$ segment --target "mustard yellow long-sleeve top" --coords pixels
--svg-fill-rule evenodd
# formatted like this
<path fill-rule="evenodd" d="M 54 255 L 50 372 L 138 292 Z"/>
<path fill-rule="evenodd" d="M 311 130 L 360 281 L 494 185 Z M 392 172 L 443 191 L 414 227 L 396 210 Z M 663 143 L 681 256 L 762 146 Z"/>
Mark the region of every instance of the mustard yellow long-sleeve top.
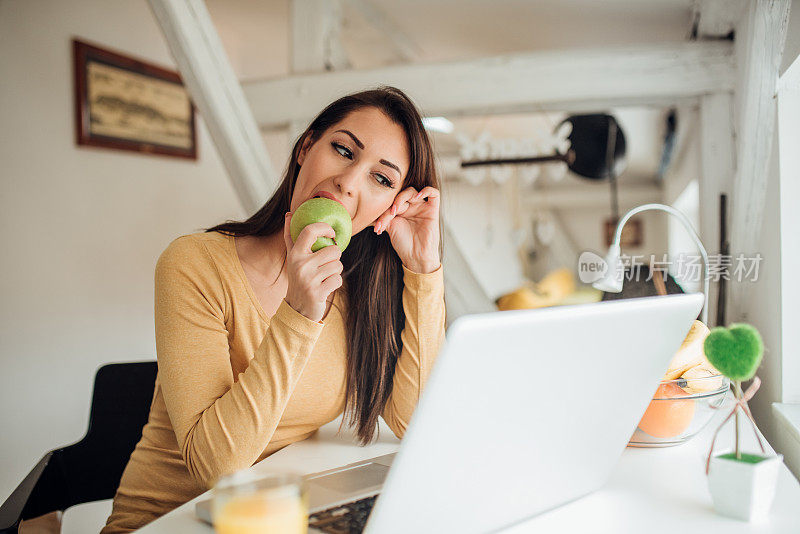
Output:
<path fill-rule="evenodd" d="M 214 232 L 184 235 L 171 243 L 160 256 L 155 269 L 155 324 L 158 371 L 149 420 L 123 474 L 107 524 L 101 534 L 131 532 L 207 490 L 219 476 L 253 465 L 286 445 L 304 439 L 342 413 L 345 405 L 346 355 L 344 300 L 338 291 L 329 312 L 322 322 L 311 321 L 283 301 L 271 318 L 264 313 L 243 271 L 232 237 Z M 397 436 L 402 437 L 443 340 L 446 326 L 442 267 L 425 275 L 404 268 L 403 307 L 406 319 L 402 335 L 402 350 L 396 365 L 392 393 L 381 416 Z"/>

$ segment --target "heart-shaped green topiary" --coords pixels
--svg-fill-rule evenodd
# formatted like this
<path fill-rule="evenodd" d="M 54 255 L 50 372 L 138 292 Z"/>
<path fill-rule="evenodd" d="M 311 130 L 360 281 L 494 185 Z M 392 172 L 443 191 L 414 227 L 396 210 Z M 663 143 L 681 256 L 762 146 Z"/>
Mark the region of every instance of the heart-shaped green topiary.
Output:
<path fill-rule="evenodd" d="M 763 353 L 763 342 L 759 333 L 753 326 L 743 323 L 731 324 L 728 328 L 720 327 L 713 328 L 704 341 L 704 352 L 710 363 L 724 375 L 735 381 L 744 381 L 753 377 L 762 359 Z"/>

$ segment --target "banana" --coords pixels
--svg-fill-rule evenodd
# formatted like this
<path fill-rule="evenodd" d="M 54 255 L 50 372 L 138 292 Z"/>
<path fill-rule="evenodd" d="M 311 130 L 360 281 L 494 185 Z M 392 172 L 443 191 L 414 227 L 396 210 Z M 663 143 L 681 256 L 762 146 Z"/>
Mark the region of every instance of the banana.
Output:
<path fill-rule="evenodd" d="M 710 331 L 706 325 L 700 321 L 695 320 L 689 332 L 670 363 L 668 371 L 664 375 L 664 380 L 673 380 L 681 378 L 687 381 L 682 388 L 689 394 L 716 390 L 722 386 L 722 379 L 719 372 L 705 357 L 703 346 L 704 342 Z M 707 379 L 715 375 L 716 379 Z"/>
<path fill-rule="evenodd" d="M 673 380 L 679 378 L 687 371 L 692 368 L 702 364 L 709 364 L 703 352 L 703 344 L 710 331 L 704 323 L 698 320 L 695 320 L 686 337 L 670 363 L 667 371 L 664 376 L 663 380 Z"/>
<path fill-rule="evenodd" d="M 496 303 L 500 311 L 522 309 L 532 309 L 553 306 L 559 304 L 569 295 L 575 292 L 575 280 L 570 270 L 562 267 L 553 271 L 546 275 L 539 283 L 527 282 L 519 288 L 497 299 Z"/>
<path fill-rule="evenodd" d="M 497 301 L 497 306 L 500 311 L 527 309 L 534 309 L 553 305 L 555 303 L 546 295 L 542 295 L 527 287 L 522 287 L 514 291 L 501 297 Z"/>
<path fill-rule="evenodd" d="M 576 285 L 574 276 L 571 270 L 566 268 L 560 268 L 549 273 L 535 286 L 538 292 L 548 296 L 554 303 L 560 302 L 567 296 L 573 293 L 576 289 Z"/>
<path fill-rule="evenodd" d="M 705 364 L 701 364 L 690 369 L 683 373 L 680 377 L 687 381 L 686 385 L 681 387 L 689 394 L 693 394 L 708 391 L 718 390 L 723 385 L 723 379 L 718 370 L 713 367 L 709 362 Z M 717 378 L 707 378 L 712 376 Z"/>

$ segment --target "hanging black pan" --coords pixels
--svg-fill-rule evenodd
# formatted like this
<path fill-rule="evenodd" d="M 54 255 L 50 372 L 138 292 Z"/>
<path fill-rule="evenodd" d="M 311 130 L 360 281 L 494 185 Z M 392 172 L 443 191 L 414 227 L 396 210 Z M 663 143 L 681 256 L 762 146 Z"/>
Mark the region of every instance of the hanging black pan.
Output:
<path fill-rule="evenodd" d="M 557 152 L 549 156 L 544 156 L 465 161 L 460 164 L 462 168 L 478 166 L 506 164 L 528 164 L 555 161 L 563 161 L 573 173 L 591 180 L 602 180 L 618 176 L 624 170 L 625 164 L 626 143 L 624 133 L 613 116 L 606 114 L 570 115 L 556 127 L 556 131 L 566 123 L 570 123 L 572 127 L 571 133 L 567 137 L 570 141 L 570 147 L 564 154 Z"/>

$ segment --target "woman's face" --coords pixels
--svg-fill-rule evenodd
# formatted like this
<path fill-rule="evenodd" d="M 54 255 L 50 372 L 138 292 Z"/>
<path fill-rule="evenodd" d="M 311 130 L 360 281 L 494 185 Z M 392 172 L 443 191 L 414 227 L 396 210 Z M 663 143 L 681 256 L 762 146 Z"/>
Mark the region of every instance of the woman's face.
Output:
<path fill-rule="evenodd" d="M 410 163 L 409 150 L 404 129 L 377 108 L 370 107 L 353 111 L 341 121 L 330 128 L 314 143 L 306 142 L 298 155 L 299 172 L 291 203 L 291 212 L 295 211 L 303 202 L 320 195 L 337 200 L 343 204 L 352 219 L 354 235 L 375 222 L 377 218 L 390 208 L 395 197 L 401 191 Z"/>

